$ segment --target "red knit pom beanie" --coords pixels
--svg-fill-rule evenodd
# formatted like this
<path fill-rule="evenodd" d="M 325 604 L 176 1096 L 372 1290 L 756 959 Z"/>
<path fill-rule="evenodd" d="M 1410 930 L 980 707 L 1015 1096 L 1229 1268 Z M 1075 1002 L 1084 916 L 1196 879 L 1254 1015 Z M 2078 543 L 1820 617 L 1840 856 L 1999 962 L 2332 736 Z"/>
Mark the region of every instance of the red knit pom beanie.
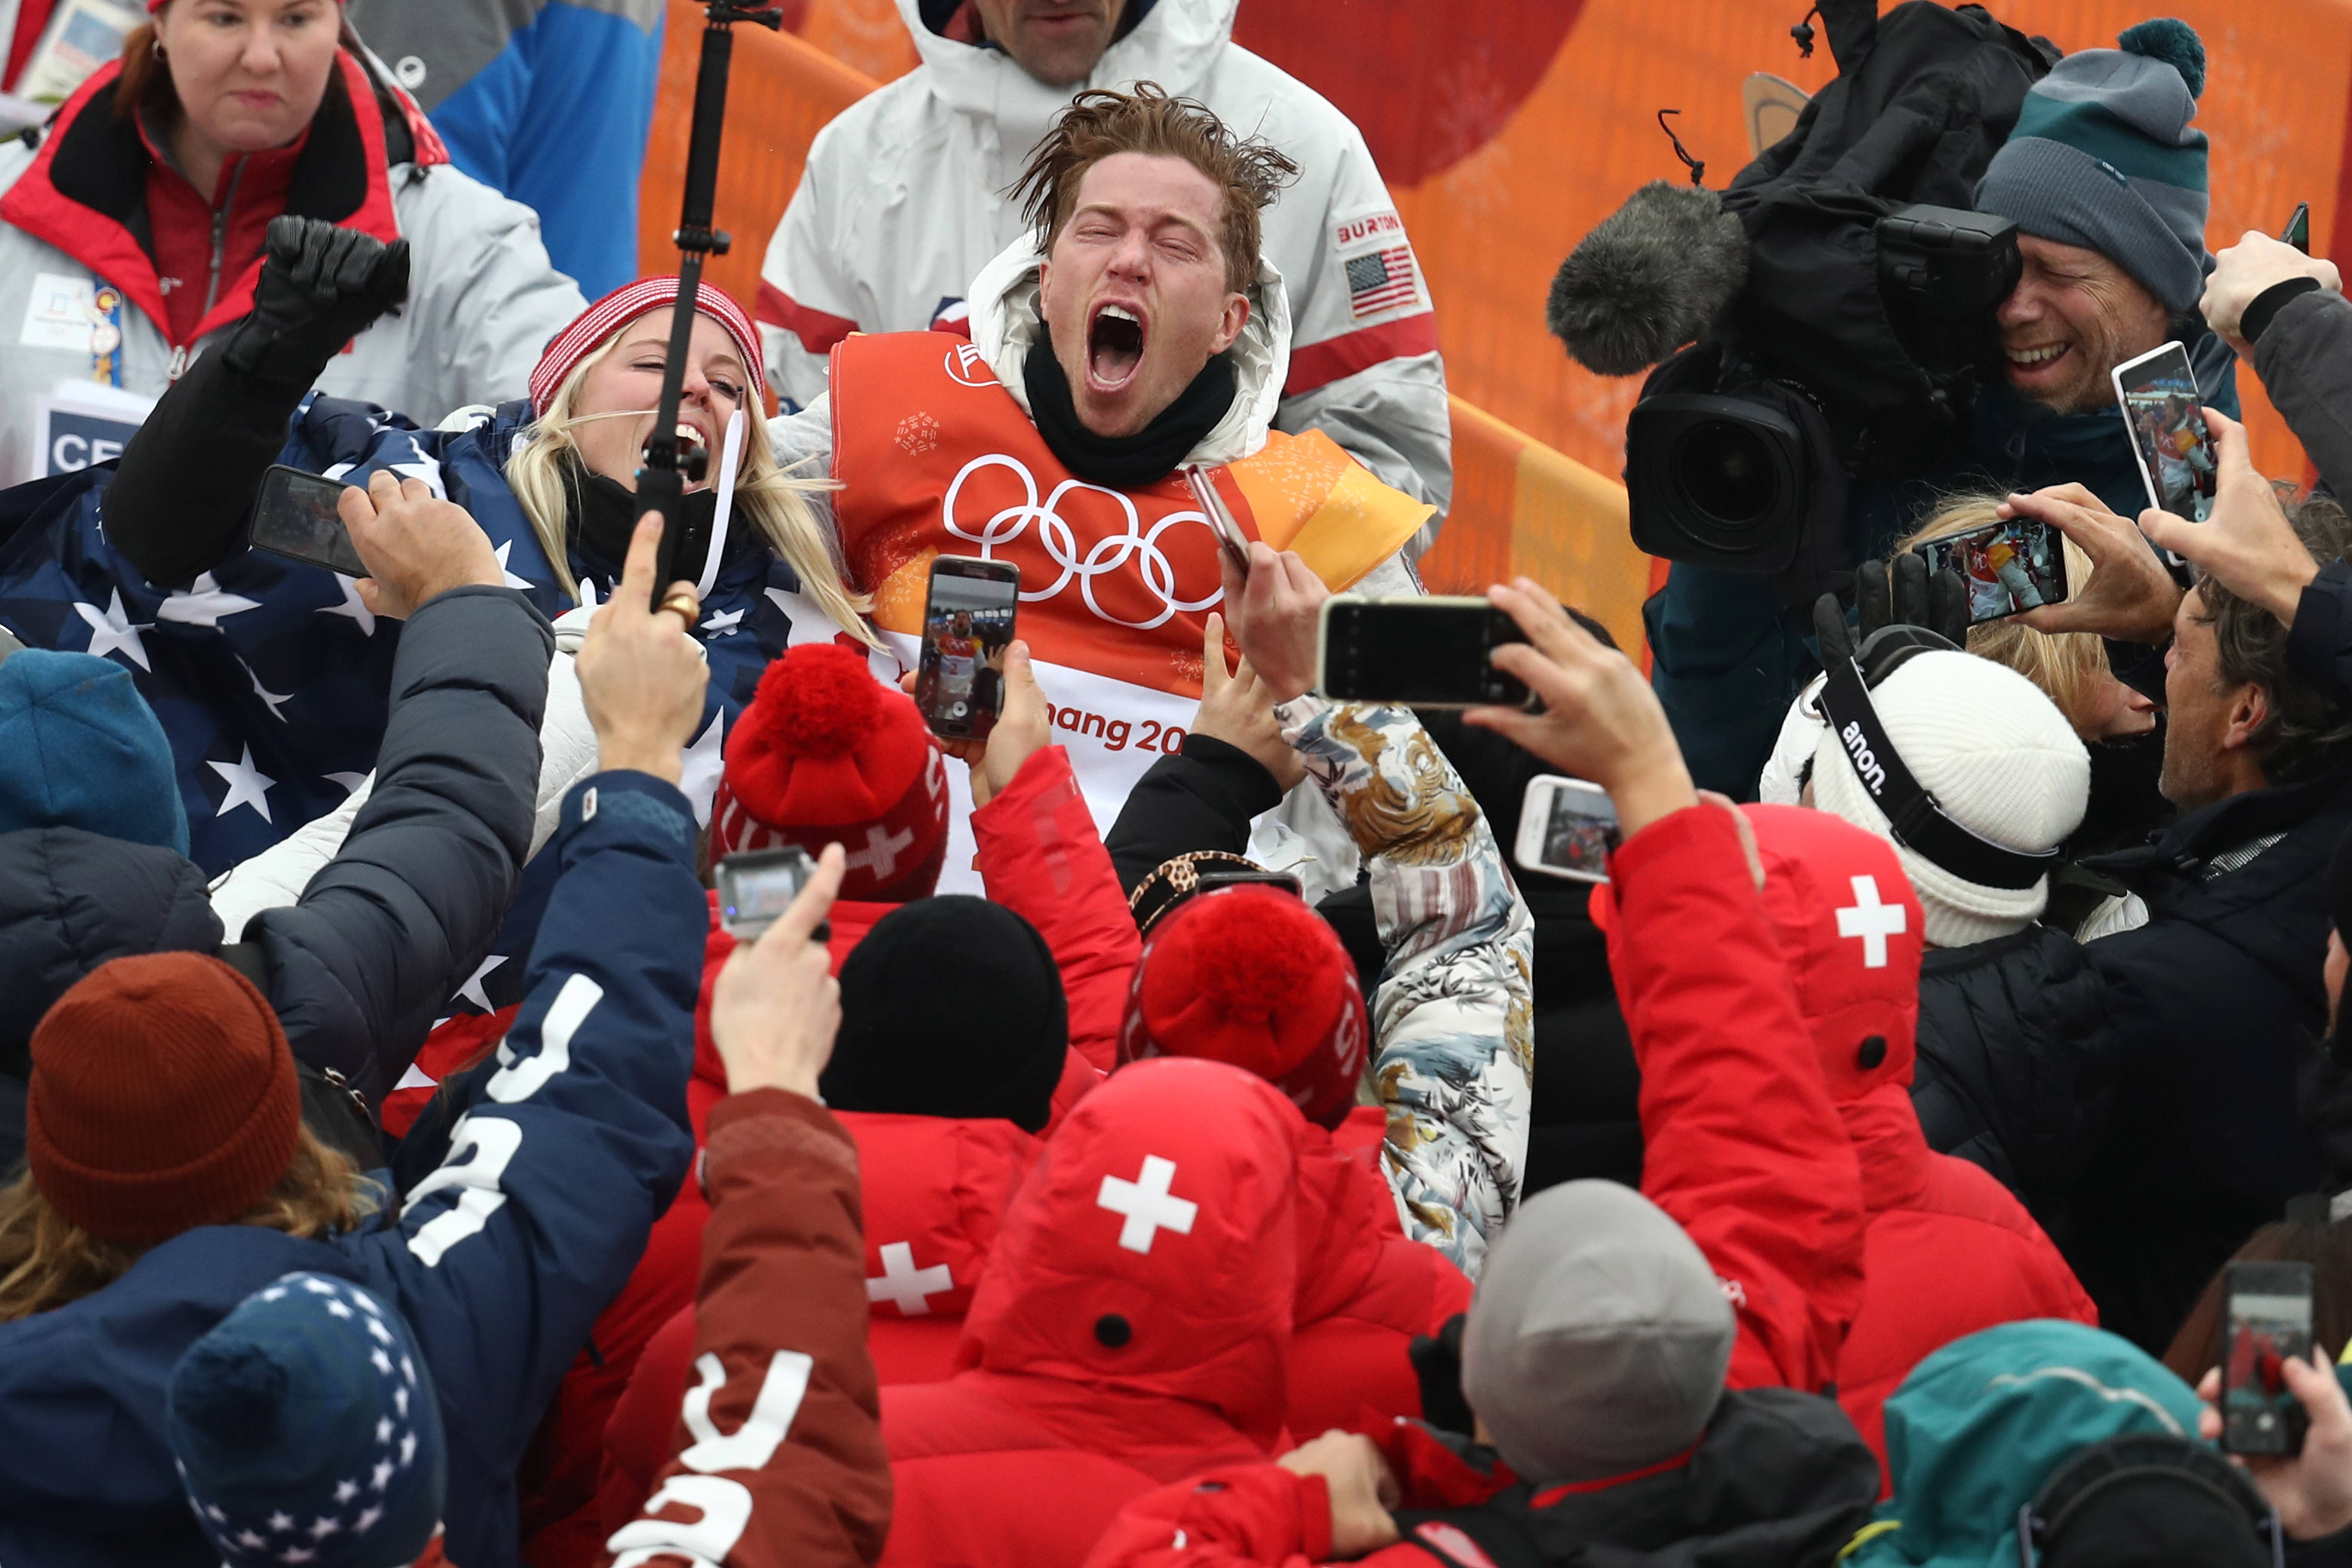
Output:
<path fill-rule="evenodd" d="M 1264 887 L 1239 887 L 1201 894 L 1181 905 L 1152 930 L 1136 970 L 1119 1046 L 1121 1062 L 1164 1055 L 1203 1058 L 1243 1068 L 1281 1089 L 1309 1121 L 1336 1129 L 1353 1106 L 1368 1048 L 1367 1012 L 1351 959 L 1329 925 L 1296 896 Z"/>
<path fill-rule="evenodd" d="M 107 1241 L 152 1245 L 198 1226 L 231 1222 L 266 1197 L 294 1159 L 300 1124 L 299 1090 L 293 1058 L 274 1010 L 254 985 L 216 956 L 175 952 L 122 957 L 102 964 L 63 994 L 33 1032 L 25 1149 L 32 1178 L 47 1202 L 73 1225 Z"/>
<path fill-rule="evenodd" d="M 861 652 L 829 643 L 793 647 L 765 670 L 754 698 L 727 740 L 724 766 L 712 813 L 712 856 L 790 846 L 815 854 L 828 842 L 841 842 L 848 856 L 842 899 L 901 903 L 931 895 L 944 860 L 949 794 L 941 758 L 911 699 L 877 682 Z"/>

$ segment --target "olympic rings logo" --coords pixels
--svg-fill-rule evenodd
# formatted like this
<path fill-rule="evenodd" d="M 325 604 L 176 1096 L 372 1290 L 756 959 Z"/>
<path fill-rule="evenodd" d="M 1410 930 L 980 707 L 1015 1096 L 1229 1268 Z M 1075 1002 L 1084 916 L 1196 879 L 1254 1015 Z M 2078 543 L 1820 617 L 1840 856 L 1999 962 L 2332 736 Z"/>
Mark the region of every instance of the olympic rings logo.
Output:
<path fill-rule="evenodd" d="M 1205 610 L 1222 600 L 1222 584 L 1202 599 L 1179 599 L 1173 565 L 1160 547 L 1160 536 L 1178 524 L 1195 523 L 1216 536 L 1209 520 L 1197 509 L 1170 513 L 1145 531 L 1131 499 L 1119 491 L 1070 479 L 1059 482 L 1040 504 L 1035 479 L 1020 460 L 1004 454 L 989 454 L 966 461 L 948 489 L 943 502 L 943 522 L 950 535 L 978 544 L 980 559 L 994 559 L 993 550 L 1020 539 L 1034 521 L 1039 543 L 1061 574 L 1049 586 L 1019 594 L 1024 602 L 1053 599 L 1076 578 L 1087 609 L 1105 622 L 1136 630 L 1156 629 L 1178 614 Z M 966 480 L 992 466 L 1010 469 L 1018 479 L 1025 500 L 998 510 L 974 532 L 959 523 L 955 509 Z M 1109 498 L 1124 515 L 1125 531 L 1104 536 L 1080 554 L 1073 529 L 1057 510 L 1060 500 L 1072 491 L 1088 491 Z M 1160 602 L 1160 613 L 1146 621 L 1129 621 L 1108 613 L 1095 600 L 1095 578 L 1127 568 L 1131 561 L 1137 564 L 1131 574 Z"/>

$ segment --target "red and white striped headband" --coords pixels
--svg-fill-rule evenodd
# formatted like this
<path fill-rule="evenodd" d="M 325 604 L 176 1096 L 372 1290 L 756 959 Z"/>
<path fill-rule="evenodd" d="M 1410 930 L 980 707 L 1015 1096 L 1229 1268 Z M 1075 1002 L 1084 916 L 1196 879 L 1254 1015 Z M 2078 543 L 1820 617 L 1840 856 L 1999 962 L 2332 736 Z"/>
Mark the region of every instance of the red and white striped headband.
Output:
<path fill-rule="evenodd" d="M 617 289 L 589 307 L 549 343 L 528 382 L 534 414 L 544 416 L 566 379 L 591 354 L 623 326 L 653 310 L 674 305 L 680 289 L 680 278 L 671 275 L 641 279 Z M 744 362 L 752 395 L 764 400 L 765 385 L 760 335 L 751 321 L 728 295 L 705 281 L 698 287 L 698 311 L 715 320 L 726 330 Z"/>

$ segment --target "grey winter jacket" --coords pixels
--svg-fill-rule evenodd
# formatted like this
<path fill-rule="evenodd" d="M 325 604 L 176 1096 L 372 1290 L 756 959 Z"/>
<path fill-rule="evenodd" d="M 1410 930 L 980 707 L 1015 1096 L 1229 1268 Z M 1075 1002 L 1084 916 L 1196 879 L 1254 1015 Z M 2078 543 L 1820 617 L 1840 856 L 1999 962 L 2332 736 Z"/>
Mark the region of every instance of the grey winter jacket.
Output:
<path fill-rule="evenodd" d="M 58 826 L 0 835 L 0 1077 L 25 1078 L 32 1029 L 58 995 L 97 965 L 119 955 L 161 951 L 215 951 L 226 939 L 248 944 L 242 967 L 257 970 L 299 1060 L 337 1072 L 374 1107 L 404 1072 L 445 1003 L 481 960 L 504 918 L 531 839 L 551 630 L 519 592 L 467 586 L 440 595 L 415 612 L 401 639 L 374 789 L 338 855 L 310 879 L 299 902 L 256 914 L 241 932 L 223 932 L 197 865 L 173 851 Z M 23 1139 L 20 1098 L 0 1084 L 0 1170 L 13 1163 Z"/>

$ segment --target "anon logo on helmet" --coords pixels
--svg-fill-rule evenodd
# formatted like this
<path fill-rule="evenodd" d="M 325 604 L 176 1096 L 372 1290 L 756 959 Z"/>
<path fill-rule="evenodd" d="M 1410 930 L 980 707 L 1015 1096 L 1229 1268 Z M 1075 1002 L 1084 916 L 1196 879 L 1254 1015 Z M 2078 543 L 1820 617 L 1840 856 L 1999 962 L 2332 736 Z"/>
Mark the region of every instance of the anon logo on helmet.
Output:
<path fill-rule="evenodd" d="M 1858 722 L 1850 721 L 1841 733 L 1841 739 L 1848 752 L 1858 777 L 1876 795 L 1882 793 L 1887 779 L 1887 774 L 1861 732 Z"/>

